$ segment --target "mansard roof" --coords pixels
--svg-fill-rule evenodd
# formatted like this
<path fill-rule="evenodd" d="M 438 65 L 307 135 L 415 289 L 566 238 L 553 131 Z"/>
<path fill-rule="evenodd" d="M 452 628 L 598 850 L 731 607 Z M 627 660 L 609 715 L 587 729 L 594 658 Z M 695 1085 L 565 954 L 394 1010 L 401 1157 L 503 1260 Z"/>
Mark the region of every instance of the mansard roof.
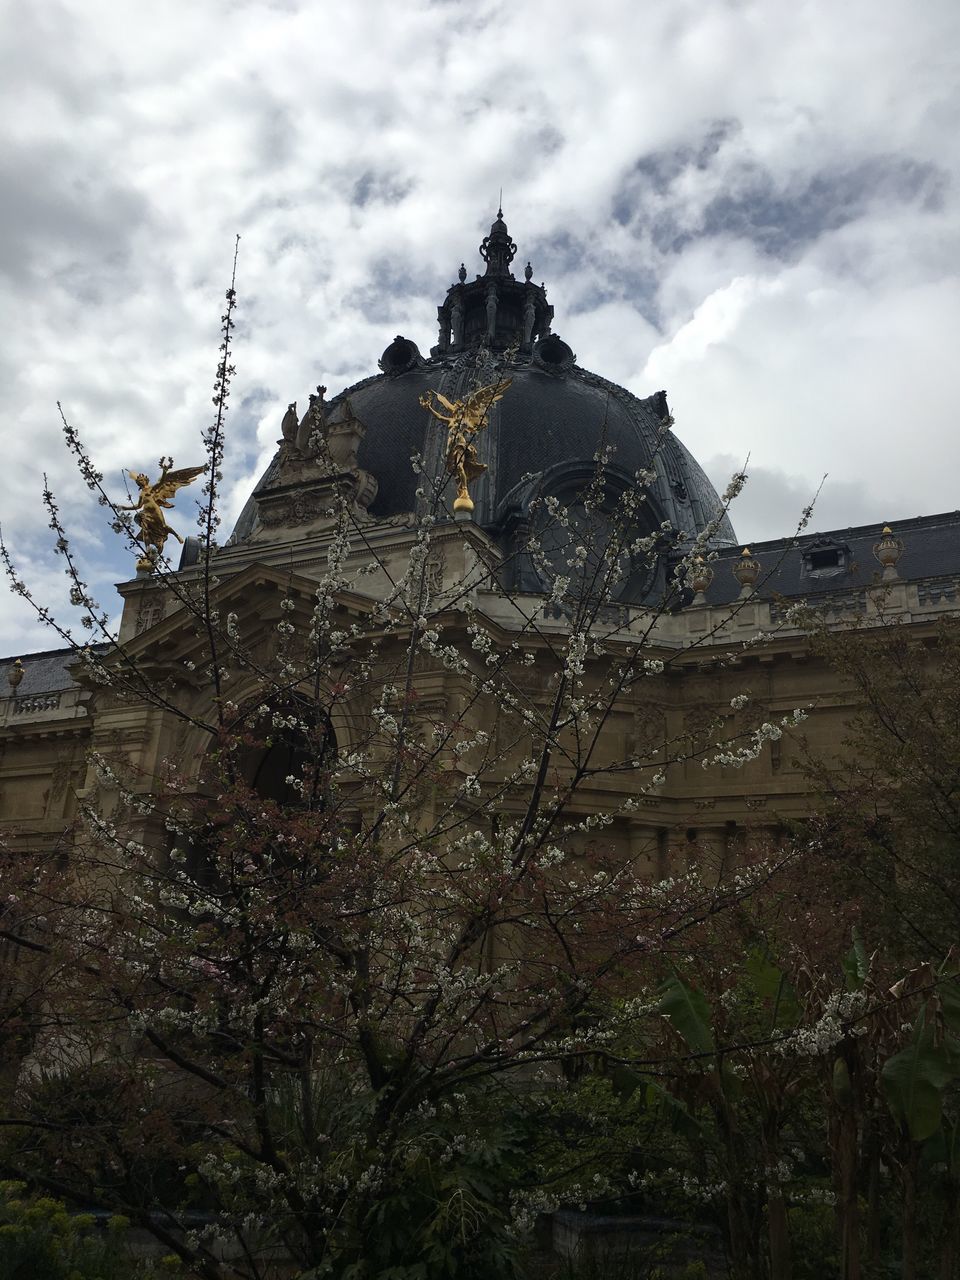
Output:
<path fill-rule="evenodd" d="M 811 604 L 859 592 L 879 581 L 881 569 L 874 552 L 885 526 L 880 523 L 804 533 L 798 536 L 751 543 L 748 551 L 761 565 L 756 594 L 762 598 L 781 596 L 809 600 Z M 960 603 L 960 510 L 893 522 L 889 527 L 904 546 L 895 570 L 900 581 L 923 583 L 921 590 L 924 599 L 937 596 L 951 603 Z M 731 570 L 741 554 L 741 548 L 723 548 L 713 565 L 714 579 L 705 594 L 710 604 L 721 605 L 734 601 L 741 589 Z"/>
<path fill-rule="evenodd" d="M 23 676 L 16 689 L 16 696 L 22 698 L 42 693 L 50 693 L 74 687 L 75 683 L 69 669 L 78 662 L 77 651 L 72 647 L 30 653 L 26 652 L 0 659 L 0 698 L 9 696 L 10 690 L 6 682 L 6 674 L 18 659 L 22 662 Z M 112 645 L 104 643 L 89 646 L 93 653 L 100 655 L 108 653 Z"/>

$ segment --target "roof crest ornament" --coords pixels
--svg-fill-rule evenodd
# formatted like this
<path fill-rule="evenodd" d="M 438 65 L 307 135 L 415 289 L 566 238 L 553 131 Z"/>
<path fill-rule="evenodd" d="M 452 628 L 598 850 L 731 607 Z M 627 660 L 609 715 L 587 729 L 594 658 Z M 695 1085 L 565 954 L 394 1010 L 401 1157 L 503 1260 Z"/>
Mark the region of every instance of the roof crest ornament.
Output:
<path fill-rule="evenodd" d="M 492 351 L 503 352 L 514 346 L 527 359 L 536 342 L 550 333 L 554 310 L 547 301 L 544 286 L 533 283 L 533 266 L 528 262 L 521 280 L 515 277 L 509 268 L 518 250 L 504 221 L 501 203 L 487 236 L 478 249 L 486 265 L 486 272 L 468 281 L 466 265 L 461 262 L 456 281 L 448 288 L 446 297 L 438 307 L 438 342 L 430 351 L 433 358 L 446 358 L 485 343 Z"/>
<path fill-rule="evenodd" d="M 486 276 L 510 276 L 509 266 L 517 252 L 517 246 L 511 239 L 500 208 L 488 236 L 484 238 L 479 248 L 480 255 L 487 264 Z"/>

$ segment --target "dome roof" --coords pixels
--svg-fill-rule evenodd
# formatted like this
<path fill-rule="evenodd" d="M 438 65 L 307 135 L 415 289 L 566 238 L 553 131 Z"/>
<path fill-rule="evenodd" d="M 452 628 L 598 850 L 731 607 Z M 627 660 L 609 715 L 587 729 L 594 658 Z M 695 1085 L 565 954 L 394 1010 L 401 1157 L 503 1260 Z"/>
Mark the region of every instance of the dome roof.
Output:
<path fill-rule="evenodd" d="M 644 399 L 577 365 L 573 350 L 551 330 L 553 313 L 543 286 L 532 284 L 529 264 L 520 282 L 507 270 L 515 250 L 500 213 L 480 251 L 487 264 L 486 274 L 468 283 L 463 269 L 439 310 L 440 340 L 425 359 L 413 342 L 398 335 L 380 356 L 380 373 L 351 386 L 321 407 L 327 421 L 348 410 L 366 429 L 356 457 L 357 465 L 377 479 L 378 489 L 368 514 L 382 519 L 416 510 L 419 480 L 410 458 L 420 455 L 429 474 L 444 473 L 447 430 L 419 401 L 430 391 L 454 401 L 465 398 L 479 383 L 512 380 L 501 399 L 491 406 L 485 428 L 475 442 L 486 471 L 469 486 L 475 505 L 473 520 L 495 537 L 522 513 L 537 491 L 572 496 L 595 471 L 594 457 L 601 446 L 613 451 L 609 467 L 626 485 L 639 469 L 653 470 L 657 477 L 648 495 L 651 523 L 669 522 L 674 530 L 695 536 L 715 517 L 720 504 L 716 491 L 695 459 L 671 430 L 666 395 L 662 391 Z M 256 527 L 256 503 L 250 499 L 230 541 L 243 541 Z M 724 515 L 714 540 L 717 546 L 736 542 L 732 525 Z M 255 489 L 257 493 L 275 482 L 276 458 Z"/>

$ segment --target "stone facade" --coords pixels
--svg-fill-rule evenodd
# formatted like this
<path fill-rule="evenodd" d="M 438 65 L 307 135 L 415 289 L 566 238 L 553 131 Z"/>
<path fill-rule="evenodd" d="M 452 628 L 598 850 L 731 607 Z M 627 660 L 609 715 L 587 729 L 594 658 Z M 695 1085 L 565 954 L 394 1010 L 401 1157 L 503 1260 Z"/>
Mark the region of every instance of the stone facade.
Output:
<path fill-rule="evenodd" d="M 4 670 L 24 674 L 0 702 L 0 832 L 25 850 L 56 847 L 73 816 L 77 798 L 95 785 L 84 764 L 88 749 L 127 760 L 146 779 L 173 765 L 182 776 L 196 776 L 207 745 L 171 709 L 204 712 L 210 692 L 188 664 L 202 662 L 203 648 L 190 613 L 171 602 L 151 579 L 141 577 L 120 585 L 124 606 L 119 635 L 124 657 L 165 688 L 169 709 L 138 699 L 135 688 L 86 688 L 81 666 L 70 650 L 25 656 L 19 669 L 8 659 Z M 830 753 L 838 749 L 854 705 L 840 678 L 813 655 L 806 632 L 787 618 L 784 598 L 757 593 L 729 601 L 695 603 L 657 618 L 649 643 L 649 656 L 666 661 L 665 672 L 644 682 L 644 696 L 625 698 L 605 729 L 611 757 L 670 755 L 712 721 L 723 718 L 726 733 L 738 727 L 730 699 L 748 692 L 750 705 L 740 714 L 744 727 L 809 707 L 802 733 L 814 751 Z M 626 849 L 648 854 L 651 873 L 680 870 L 698 847 L 729 844 L 747 831 L 772 830 L 809 812 L 816 800 L 797 760 L 797 742 L 786 735 L 742 768 L 703 770 L 697 758 L 669 765 L 665 783 L 643 798 L 637 811 L 612 834 Z M 296 600 L 305 626 L 316 583 L 325 570 L 328 539 L 320 533 L 307 541 L 227 548 L 218 562 L 218 608 L 235 612 L 246 647 L 269 666 L 283 596 Z M 870 621 L 880 610 L 921 635 L 932 635 L 940 618 L 957 613 L 955 594 L 940 576 L 884 582 L 852 593 L 842 584 L 815 599 L 836 627 Z M 457 592 L 498 552 L 491 540 L 471 522 L 439 528 L 428 569 L 436 596 Z M 567 624 L 544 596 L 523 596 L 479 586 L 472 592 L 476 616 L 507 643 L 522 614 L 538 614 L 537 627 L 546 637 L 562 634 Z M 367 580 L 367 595 L 342 596 L 344 616 L 362 617 L 390 578 L 402 574 L 414 536 L 410 528 L 372 525 L 358 561 L 374 546 L 382 568 Z M 461 695 L 460 677 L 437 666 L 414 673 L 422 716 L 451 708 Z M 624 606 L 614 645 L 646 634 L 652 615 L 643 607 Z M 597 783 L 581 797 L 581 806 L 614 807 L 626 782 Z M 334 726 L 341 749 L 349 749 L 352 726 L 366 715 L 360 695 Z M 960 520 L 953 516 L 934 529 L 960 546 Z M 784 544 L 757 553 L 801 556 L 803 549 Z M 714 562 L 716 580 L 738 563 L 729 555 Z M 536 665 L 525 676 L 535 697 L 539 678 Z"/>
<path fill-rule="evenodd" d="M 411 341 L 397 336 L 380 358 L 381 373 L 325 403 L 322 387 L 300 422 L 291 403 L 275 457 L 216 562 L 216 608 L 234 614 L 244 645 L 267 668 L 275 656 L 281 597 L 294 598 L 304 628 L 335 532 L 331 509 L 346 500 L 357 531 L 348 567 L 372 569 L 338 602 L 346 618 L 363 618 L 406 570 L 423 506 L 411 453 L 435 476 L 443 471 L 442 439 L 418 398 L 427 391 L 457 395 L 469 370 L 485 363 L 511 379 L 512 389 L 494 409 L 480 446 L 485 468 L 472 517 L 441 520 L 434 530 L 426 580 L 435 608 L 468 592 L 476 616 L 507 646 L 524 617 L 535 619 L 541 637 L 560 636 L 569 624 L 528 565 L 514 554 L 539 491 L 573 501 L 589 470 L 600 422 L 630 468 L 653 467 L 649 520 L 690 537 L 705 530 L 719 502 L 706 477 L 675 436 L 663 391 L 642 400 L 575 366 L 573 353 L 551 330 L 553 315 L 542 286 L 515 281 L 508 269 L 514 249 L 500 215 L 484 245 L 487 274 L 466 286 L 464 271 L 440 310 L 441 340 L 426 360 Z M 803 733 L 815 753 L 838 750 L 853 706 L 842 681 L 817 658 L 792 608 L 802 600 L 817 608 L 832 626 L 869 625 L 883 613 L 925 635 L 960 608 L 960 514 L 917 518 L 881 535 L 880 525 L 805 535 L 740 550 L 726 515 L 711 524 L 708 562 L 679 586 L 670 609 L 654 610 L 680 552 L 666 544 L 653 575 L 629 577 L 607 609 L 611 649 L 642 642 L 666 668 L 619 704 L 604 729 L 609 756 L 669 757 L 711 723 L 721 722 L 724 734 L 809 707 Z M 57 848 L 83 795 L 108 811 L 112 800 L 85 763 L 89 749 L 128 761 L 144 782 L 172 768 L 183 779 L 197 779 L 208 740 L 175 712 L 204 712 L 211 696 L 200 677 L 204 646 L 182 597 L 197 580 L 196 549 L 188 540 L 179 572 L 166 582 L 144 573 L 118 587 L 124 606 L 111 663 L 122 679 L 107 689 L 97 684 L 70 650 L 12 656 L 0 663 L 0 835 L 25 851 Z M 697 758 L 669 765 L 665 777 L 609 835 L 626 851 L 642 855 L 652 874 L 682 869 L 700 848 L 730 846 L 750 831 L 771 831 L 810 812 L 815 800 L 797 759 L 798 743 L 786 735 L 741 769 L 702 769 Z M 414 676 L 422 716 L 454 706 L 462 694 L 458 676 L 426 662 Z M 631 782 L 622 774 L 596 780 L 579 801 L 585 812 L 614 808 Z M 368 711 L 360 694 L 332 726 L 343 750 Z M 160 701 L 138 692 L 138 670 L 165 693 Z M 751 703 L 738 722 L 730 700 L 745 692 Z M 535 699 L 542 674 L 535 665 L 524 676 Z M 234 697 L 243 697 L 246 675 L 239 670 Z"/>

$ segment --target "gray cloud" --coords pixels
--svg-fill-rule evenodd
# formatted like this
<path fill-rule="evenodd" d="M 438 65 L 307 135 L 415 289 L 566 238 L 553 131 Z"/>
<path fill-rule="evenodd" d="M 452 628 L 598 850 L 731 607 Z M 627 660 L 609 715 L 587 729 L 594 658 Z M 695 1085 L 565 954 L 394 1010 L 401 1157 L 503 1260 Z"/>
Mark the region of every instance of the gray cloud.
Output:
<path fill-rule="evenodd" d="M 648 238 L 659 253 L 666 255 L 681 253 L 692 241 L 704 237 L 739 237 L 753 244 L 763 254 L 792 261 L 822 236 L 864 217 L 874 205 L 912 204 L 932 213 L 942 210 L 950 179 L 942 166 L 906 155 L 882 153 L 845 158 L 843 163 L 828 155 L 813 169 L 802 154 L 793 158 L 793 166 L 769 167 L 753 154 L 741 123 L 731 120 L 710 122 L 699 140 L 642 156 L 631 168 L 612 197 L 611 216 L 638 238 Z"/>
<path fill-rule="evenodd" d="M 730 512 L 739 539 L 745 543 L 789 536 L 797 527 L 805 509 L 812 503 L 814 511 L 806 531 L 811 532 L 875 523 L 880 527 L 895 515 L 884 513 L 881 502 L 863 484 L 835 480 L 829 475 L 817 477 L 796 475 L 747 463 L 748 482 Z M 721 491 L 732 475 L 743 467 L 744 459 L 721 453 L 705 460 L 705 469 Z"/>
<path fill-rule="evenodd" d="M 863 217 L 873 203 L 917 203 L 922 209 L 940 210 L 947 185 L 947 174 L 936 166 L 906 157 L 878 156 L 863 159 L 849 168 L 828 170 L 811 176 L 805 175 L 789 187 L 778 190 L 771 175 L 760 168 L 752 168 L 744 175 L 735 194 L 720 195 L 704 208 L 701 235 L 739 235 L 754 242 L 765 253 L 788 259 L 796 258 L 804 248 L 825 234 Z"/>
<path fill-rule="evenodd" d="M 83 274 L 82 260 L 94 261 L 110 275 L 127 260 L 133 235 L 149 218 L 149 207 L 141 194 L 112 180 L 106 173 L 87 170 L 61 146 L 50 143 L 30 148 L 7 144 L 0 152 L 0 186 L 5 192 L 0 219 L 0 272 L 20 285 L 29 284 L 30 277 L 42 279 L 58 269 L 66 272 L 65 281 L 76 280 Z M 90 300 L 90 281 L 81 285 L 81 297 Z"/>

